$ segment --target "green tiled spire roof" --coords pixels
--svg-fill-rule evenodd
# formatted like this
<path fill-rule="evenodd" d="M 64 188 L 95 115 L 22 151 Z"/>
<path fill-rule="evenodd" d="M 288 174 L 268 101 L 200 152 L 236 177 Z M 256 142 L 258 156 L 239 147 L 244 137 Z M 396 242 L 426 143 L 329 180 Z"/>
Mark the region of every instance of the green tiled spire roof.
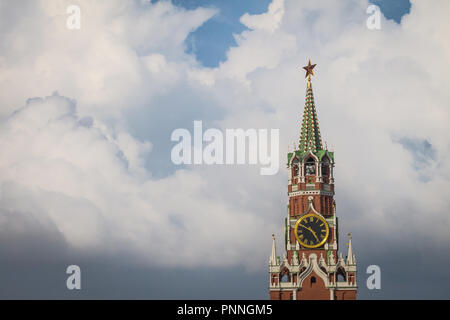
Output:
<path fill-rule="evenodd" d="M 305 105 L 298 148 L 292 152 L 288 152 L 287 156 L 289 165 L 293 157 L 295 157 L 300 160 L 311 150 L 317 157 L 321 161 L 326 154 L 330 159 L 334 163 L 334 152 L 328 150 L 327 148 L 323 149 L 319 127 L 318 118 L 315 106 L 313 92 L 311 82 L 311 75 L 314 75 L 313 69 L 317 64 L 313 64 L 309 61 L 307 66 L 303 67 L 306 71 L 305 78 L 308 77 L 308 82 L 306 94 Z"/>
<path fill-rule="evenodd" d="M 315 155 L 318 151 L 323 149 L 319 127 L 318 119 L 314 102 L 314 98 L 311 83 L 309 78 L 308 81 L 308 87 L 306 93 L 306 97 L 302 123 L 299 144 L 299 151 L 302 153 L 306 153 L 310 149 Z"/>

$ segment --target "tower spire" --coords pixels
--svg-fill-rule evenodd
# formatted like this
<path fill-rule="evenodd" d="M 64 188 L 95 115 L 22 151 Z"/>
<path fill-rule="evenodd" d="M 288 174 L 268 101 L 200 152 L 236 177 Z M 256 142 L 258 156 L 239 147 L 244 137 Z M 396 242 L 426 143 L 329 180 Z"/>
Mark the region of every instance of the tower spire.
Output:
<path fill-rule="evenodd" d="M 318 118 L 315 106 L 313 93 L 312 88 L 311 79 L 311 75 L 315 75 L 314 74 L 313 70 L 316 64 L 311 65 L 311 61 L 309 59 L 308 65 L 302 68 L 306 70 L 305 78 L 308 77 L 308 84 L 306 94 L 305 105 L 302 122 L 301 131 L 299 142 L 299 151 L 302 153 L 306 153 L 310 148 L 313 153 L 317 153 L 318 151 L 323 149 L 319 127 Z"/>
<path fill-rule="evenodd" d="M 348 245 L 347 260 L 347 264 L 350 265 L 354 265 L 355 263 L 355 259 L 352 248 L 352 238 L 350 233 L 348 234 L 349 240 Z"/>
<path fill-rule="evenodd" d="M 339 228 L 334 198 L 335 194 L 334 165 L 334 151 L 328 150 L 326 141 L 323 147 L 319 127 L 311 81 L 314 65 L 308 60 L 308 65 L 303 68 L 306 72 L 305 79 L 308 83 L 306 90 L 306 98 L 301 128 L 300 138 L 294 144 L 294 150 L 288 150 L 286 166 L 288 170 L 288 181 L 287 185 L 288 201 L 285 208 L 287 215 L 284 220 L 284 253 L 282 261 L 277 255 L 275 242 L 275 238 L 272 234 L 272 251 L 269 257 L 269 292 L 271 300 L 312 300 L 317 299 L 346 300 L 356 300 L 357 288 L 356 274 L 358 269 L 355 255 L 353 251 L 351 235 L 349 234 L 348 247 L 339 252 Z M 337 275 L 343 275 L 344 281 L 340 282 Z M 343 256 L 345 249 L 347 249 L 347 257 Z"/>
<path fill-rule="evenodd" d="M 276 249 L 275 236 L 276 235 L 272 234 L 273 243 L 272 244 L 272 252 L 269 260 L 269 264 L 272 265 L 277 265 L 277 260 Z"/>

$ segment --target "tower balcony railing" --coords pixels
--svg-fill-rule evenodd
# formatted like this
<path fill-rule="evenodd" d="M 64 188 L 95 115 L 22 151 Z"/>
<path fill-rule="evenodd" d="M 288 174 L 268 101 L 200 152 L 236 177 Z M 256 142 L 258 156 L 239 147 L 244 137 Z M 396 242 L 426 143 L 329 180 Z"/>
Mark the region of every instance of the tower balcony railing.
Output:
<path fill-rule="evenodd" d="M 338 288 L 336 289 L 357 288 L 356 284 L 350 283 L 346 281 L 333 282 L 329 283 L 328 282 L 325 284 L 327 288 Z M 270 288 L 273 289 L 285 289 L 294 288 L 298 287 L 298 283 L 290 281 L 286 282 L 281 282 L 277 284 L 271 283 L 270 284 Z"/>
<path fill-rule="evenodd" d="M 291 288 L 297 284 L 290 281 L 287 282 L 281 282 L 277 284 L 272 284 L 271 282 L 270 287 L 271 288 L 282 288 L 280 289 L 287 288 Z"/>
<path fill-rule="evenodd" d="M 349 283 L 346 281 L 337 281 L 339 282 L 335 282 L 334 284 L 336 288 L 355 288 L 356 286 L 356 284 Z"/>

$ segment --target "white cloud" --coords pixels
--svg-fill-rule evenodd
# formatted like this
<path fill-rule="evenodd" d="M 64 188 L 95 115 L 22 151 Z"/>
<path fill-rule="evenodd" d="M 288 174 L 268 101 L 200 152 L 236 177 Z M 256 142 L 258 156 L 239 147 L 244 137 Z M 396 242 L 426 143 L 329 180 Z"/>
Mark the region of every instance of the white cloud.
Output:
<path fill-rule="evenodd" d="M 166 0 L 157 3 L 113 0 L 87 1 L 80 1 L 81 17 L 81 30 L 70 30 L 66 28 L 66 8 L 73 3 L 68 0 L 51 1 L 41 0 L 39 1 L 24 1 L 13 6 L 7 1 L 1 6 L 6 9 L 0 13 L 4 28 L 0 34 L 1 41 L 0 82 L 2 89 L 0 96 L 1 114 L 6 115 L 23 103 L 29 96 L 45 96 L 57 89 L 63 95 L 77 98 L 81 113 L 94 115 L 101 114 L 106 117 L 115 114 L 116 118 L 128 105 L 141 103 L 158 92 L 166 90 L 177 83 L 177 75 L 196 63 L 192 57 L 184 53 L 184 40 L 189 33 L 198 27 L 215 14 L 215 10 L 201 8 L 189 11 L 178 8 Z"/>
<path fill-rule="evenodd" d="M 261 218 L 256 218 L 243 208 L 233 208 L 233 204 L 227 204 L 220 193 L 211 193 L 208 179 L 198 173 L 181 170 L 171 177 L 157 181 L 152 181 L 140 162 L 148 150 L 149 145 L 137 143 L 131 136 L 122 134 L 116 139 L 110 136 L 95 124 L 88 126 L 80 124 L 73 101 L 56 94 L 42 99 L 33 99 L 7 119 L 0 131 L 0 148 L 9 151 L 2 156 L 0 166 L 1 185 L 5 196 L 12 200 L 8 201 L 8 210 L 29 213 L 41 220 L 51 221 L 70 245 L 83 249 L 103 247 L 107 250 L 129 250 L 142 256 L 146 262 L 175 265 L 182 261 L 182 265 L 194 265 L 200 263 L 199 258 L 203 256 L 202 264 L 227 265 L 236 263 L 242 259 L 238 250 L 251 240 L 250 236 L 256 232 L 264 222 Z M 15 216 L 4 216 L 3 225 L 10 225 Z M 232 238 L 234 232 L 242 233 L 242 237 Z M 254 231 L 246 232 L 249 226 L 255 227 Z"/>
<path fill-rule="evenodd" d="M 444 85 L 450 72 L 448 22 L 444 14 L 448 1 L 432 6 L 416 1 L 400 26 L 383 18 L 380 31 L 366 29 L 366 4 L 352 1 L 299 2 L 286 0 L 273 2 L 267 14 L 245 16 L 241 19 L 250 29 L 237 36 L 238 46 L 229 50 L 228 59 L 216 69 L 202 68 L 191 55 L 184 54 L 184 40 L 189 33 L 216 13 L 211 9 L 182 10 L 166 2 L 155 4 L 115 1 L 81 2 L 82 28 L 79 33 L 65 29 L 65 1 L 24 2 L 16 7 L 3 5 L 0 39 L 0 111 L 4 119 L 0 128 L 0 148 L 5 151 L 0 158 L 1 212 L 0 229 L 14 224 L 14 212 L 27 213 L 10 233 L 21 234 L 35 223 L 58 231 L 71 246 L 87 250 L 101 249 L 109 252 L 130 251 L 150 263 L 162 265 L 243 265 L 264 268 L 270 248 L 270 234 L 281 234 L 285 209 L 286 175 L 260 177 L 256 167 L 191 167 L 178 170 L 170 176 L 156 180 L 144 165 L 154 152 L 152 141 L 142 142 L 132 135 L 132 125 L 122 115 L 132 108 L 179 114 L 188 122 L 197 115 L 191 105 L 165 105 L 154 97 L 176 97 L 183 103 L 186 90 L 200 101 L 206 95 L 216 104 L 203 106 L 208 110 L 222 109 L 225 117 L 213 119 L 218 128 L 281 128 L 281 159 L 285 159 L 285 145 L 298 139 L 305 89 L 301 66 L 310 58 L 317 65 L 313 85 L 323 138 L 336 149 L 337 207 L 343 226 L 361 237 L 377 233 L 382 236 L 399 231 L 407 239 L 413 235 L 448 243 L 450 177 L 448 131 L 450 94 Z M 423 181 L 412 153 L 401 140 L 430 143 L 435 153 L 419 170 L 427 173 L 427 181 Z M 148 118 L 148 126 L 157 131 L 171 125 Z M 18 108 L 30 97 L 44 97 L 56 90 L 62 94 L 28 101 L 24 107 Z"/>
<path fill-rule="evenodd" d="M 274 0 L 269 6 L 267 12 L 262 14 L 256 15 L 251 15 L 246 13 L 241 17 L 240 21 L 249 28 L 254 30 L 257 29 L 261 29 L 266 30 L 272 33 L 279 28 L 281 22 L 284 14 L 284 0 Z"/>

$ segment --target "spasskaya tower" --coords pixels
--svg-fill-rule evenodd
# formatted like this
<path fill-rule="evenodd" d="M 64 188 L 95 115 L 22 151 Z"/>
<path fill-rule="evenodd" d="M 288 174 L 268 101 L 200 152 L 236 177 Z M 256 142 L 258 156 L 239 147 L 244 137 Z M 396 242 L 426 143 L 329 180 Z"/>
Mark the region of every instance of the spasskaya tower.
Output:
<path fill-rule="evenodd" d="M 345 260 L 341 252 L 338 256 L 338 219 L 336 215 L 336 207 L 334 199 L 335 185 L 333 171 L 335 164 L 335 154 L 323 147 L 315 105 L 311 81 L 314 65 L 309 61 L 308 66 L 304 67 L 308 79 L 305 105 L 299 142 L 296 150 L 287 154 L 287 163 L 289 174 L 287 216 L 285 220 L 285 234 L 284 241 L 286 253 L 281 259 L 276 253 L 275 237 L 273 236 L 272 252 L 269 261 L 269 292 L 271 300 L 309 300 L 313 299 L 328 300 L 338 299 L 343 300 L 356 299 L 356 260 L 352 247 L 351 235 L 349 234 L 347 254 Z"/>

